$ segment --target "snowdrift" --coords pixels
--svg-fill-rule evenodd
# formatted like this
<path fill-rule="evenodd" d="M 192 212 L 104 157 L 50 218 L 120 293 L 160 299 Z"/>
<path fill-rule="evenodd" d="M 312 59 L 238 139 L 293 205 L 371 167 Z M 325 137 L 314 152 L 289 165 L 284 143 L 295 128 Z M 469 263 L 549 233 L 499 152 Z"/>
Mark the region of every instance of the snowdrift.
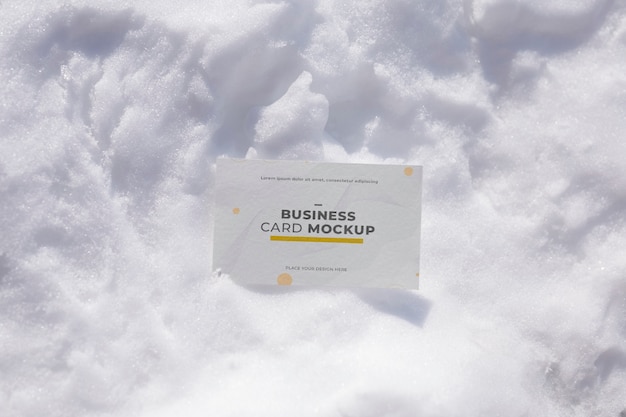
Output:
<path fill-rule="evenodd" d="M 0 3 L 0 408 L 1 416 L 429 416 L 619 416 L 626 408 L 626 95 L 626 2 L 619 0 L 572 1 L 450 0 L 167 2 L 54 1 L 32 4 L 7 0 Z M 246 288 L 211 273 L 212 217 L 215 159 L 220 156 L 256 158 L 419 164 L 424 166 L 421 291 Z"/>

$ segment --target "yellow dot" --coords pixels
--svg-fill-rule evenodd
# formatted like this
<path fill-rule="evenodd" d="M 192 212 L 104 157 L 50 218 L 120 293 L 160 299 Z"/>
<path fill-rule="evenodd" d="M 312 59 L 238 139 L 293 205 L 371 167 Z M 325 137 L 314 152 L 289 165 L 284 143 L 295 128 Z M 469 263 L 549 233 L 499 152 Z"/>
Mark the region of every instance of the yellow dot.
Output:
<path fill-rule="evenodd" d="M 418 273 L 415 274 L 417 278 L 418 277 L 421 275 Z"/>
<path fill-rule="evenodd" d="M 406 167 L 404 170 L 404 174 L 407 176 L 412 176 L 414 171 L 412 167 Z"/>
<path fill-rule="evenodd" d="M 237 207 L 236 207 L 232 209 L 233 214 L 238 214 L 240 213 L 240 209 Z"/>
<path fill-rule="evenodd" d="M 287 286 L 292 284 L 293 280 L 291 275 L 287 273 L 283 273 L 278 276 L 277 281 L 278 285 L 282 285 Z"/>

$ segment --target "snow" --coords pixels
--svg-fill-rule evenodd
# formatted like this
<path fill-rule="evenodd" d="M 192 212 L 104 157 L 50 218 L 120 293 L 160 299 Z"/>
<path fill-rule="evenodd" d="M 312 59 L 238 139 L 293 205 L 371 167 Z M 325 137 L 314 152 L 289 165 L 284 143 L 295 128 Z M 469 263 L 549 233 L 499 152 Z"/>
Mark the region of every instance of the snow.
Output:
<path fill-rule="evenodd" d="M 626 144 L 626 3 L 622 0 L 565 1 L 462 0 L 274 1 L 80 1 L 19 2 L 4 0 L 0 3 L 0 410 L 2 416 L 429 416 L 619 416 L 626 406 Z M 419 164 L 424 166 L 421 291 L 345 289 L 294 289 L 243 287 L 211 272 L 214 165 L 218 156 Z"/>

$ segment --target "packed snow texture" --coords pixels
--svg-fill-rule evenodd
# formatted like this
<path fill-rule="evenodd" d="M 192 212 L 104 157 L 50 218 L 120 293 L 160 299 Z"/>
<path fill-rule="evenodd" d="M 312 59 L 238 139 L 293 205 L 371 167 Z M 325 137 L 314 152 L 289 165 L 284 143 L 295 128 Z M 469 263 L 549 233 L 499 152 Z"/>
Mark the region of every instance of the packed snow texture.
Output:
<path fill-rule="evenodd" d="M 626 413 L 626 0 L 500 0 L 82 1 L 23 2 L 4 0 L 0 3 L 0 411 L 2 417 L 121 416 L 317 416 L 332 417 L 615 416 Z M 312 289 L 244 288 L 211 271 L 214 163 L 218 156 L 424 165 L 421 290 Z"/>

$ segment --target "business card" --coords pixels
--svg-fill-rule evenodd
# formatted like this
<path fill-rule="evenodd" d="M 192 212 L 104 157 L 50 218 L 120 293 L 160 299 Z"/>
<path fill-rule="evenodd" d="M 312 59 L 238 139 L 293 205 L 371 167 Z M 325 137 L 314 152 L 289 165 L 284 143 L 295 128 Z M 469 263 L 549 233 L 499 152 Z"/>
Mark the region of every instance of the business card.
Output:
<path fill-rule="evenodd" d="M 325 163 L 319 162 L 218 159 L 217 166 L 213 267 L 242 284 L 402 288 L 418 289 L 420 248 L 422 168 L 418 166 L 400 165 Z"/>

